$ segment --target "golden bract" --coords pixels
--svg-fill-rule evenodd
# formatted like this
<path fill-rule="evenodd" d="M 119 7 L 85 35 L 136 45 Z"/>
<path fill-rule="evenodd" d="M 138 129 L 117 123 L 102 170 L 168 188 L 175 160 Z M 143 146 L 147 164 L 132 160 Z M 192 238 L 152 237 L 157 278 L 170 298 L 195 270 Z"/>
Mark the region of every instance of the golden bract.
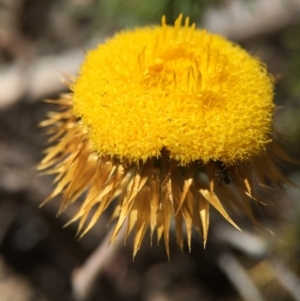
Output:
<path fill-rule="evenodd" d="M 149 27 L 122 32 L 88 53 L 77 80 L 71 86 L 73 93 L 62 95 L 60 99 L 54 102 L 60 106 L 61 111 L 49 114 L 49 119 L 43 122 L 41 126 L 49 126 L 50 142 L 55 144 L 46 150 L 46 155 L 38 167 L 56 175 L 56 187 L 46 202 L 61 193 L 62 201 L 59 213 L 63 212 L 85 192 L 85 198 L 77 213 L 70 222 L 79 221 L 79 234 L 84 235 L 110 205 L 114 206 L 112 218 L 116 223 L 111 239 L 115 239 L 122 227 L 126 226 L 126 239 L 134 230 L 133 255 L 137 253 L 149 227 L 151 240 L 156 232 L 158 242 L 163 236 L 168 256 L 171 220 L 174 220 L 176 240 L 180 248 L 184 247 L 183 227 L 186 231 L 187 243 L 190 250 L 193 227 L 202 237 L 205 246 L 208 235 L 210 207 L 214 207 L 229 223 L 238 228 L 228 213 L 237 209 L 243 212 L 256 224 L 251 208 L 251 203 L 260 200 L 253 190 L 255 183 L 268 190 L 269 183 L 278 188 L 278 182 L 287 182 L 273 163 L 273 158 L 289 159 L 271 139 L 272 133 L 271 123 L 274 109 L 272 80 L 262 64 L 239 47 L 223 38 L 189 26 L 187 18 L 182 28 L 180 15 L 173 28 L 166 26 L 164 18 L 161 27 Z"/>
<path fill-rule="evenodd" d="M 164 19 L 161 27 L 148 27 L 120 33 L 88 53 L 86 59 L 81 68 L 80 74 L 72 88 L 74 93 L 73 98 L 74 113 L 81 119 L 95 150 L 101 155 L 112 155 L 135 162 L 153 157 L 159 157 L 162 149 L 166 148 L 170 153 L 170 157 L 179 161 L 184 165 L 196 160 L 200 160 L 205 163 L 212 159 L 232 164 L 240 160 L 248 159 L 261 153 L 270 139 L 271 126 L 273 111 L 273 82 L 262 63 L 234 44 L 217 35 L 208 33 L 204 30 L 196 30 L 194 25 L 189 27 L 188 18 L 182 28 L 180 16 L 173 27 L 166 26 Z"/>

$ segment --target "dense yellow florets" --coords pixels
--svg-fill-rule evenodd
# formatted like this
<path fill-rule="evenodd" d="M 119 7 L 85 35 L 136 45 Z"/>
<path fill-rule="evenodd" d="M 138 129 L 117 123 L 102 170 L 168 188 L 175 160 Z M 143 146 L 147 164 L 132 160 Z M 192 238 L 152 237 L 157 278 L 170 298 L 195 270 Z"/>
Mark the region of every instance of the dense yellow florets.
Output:
<path fill-rule="evenodd" d="M 60 111 L 49 113 L 49 118 L 41 123 L 51 135 L 49 141 L 52 145 L 45 150 L 45 156 L 37 168 L 55 175 L 56 187 L 45 202 L 61 194 L 62 202 L 59 210 L 60 214 L 84 195 L 82 203 L 70 222 L 79 221 L 78 232 L 81 236 L 90 230 L 108 207 L 114 208 L 111 219 L 116 221 L 110 240 L 114 241 L 118 235 L 123 235 L 126 240 L 133 231 L 133 257 L 139 249 L 149 228 L 151 240 L 156 236 L 158 242 L 163 238 L 168 256 L 171 232 L 175 232 L 177 245 L 183 251 L 185 238 L 190 251 L 191 247 L 193 228 L 202 236 L 204 247 L 207 241 L 210 219 L 210 208 L 214 207 L 230 224 L 239 229 L 229 214 L 237 210 L 243 212 L 257 227 L 258 224 L 252 211 L 252 202 L 266 202 L 254 189 L 258 183 L 265 192 L 269 192 L 271 187 L 280 188 L 278 184 L 288 182 L 274 164 L 273 159 L 293 162 L 280 148 L 274 140 L 270 143 L 273 109 L 273 83 L 264 66 L 238 46 L 217 35 L 198 30 L 188 24 L 188 18 L 182 28 L 180 15 L 173 28 L 166 26 L 164 18 L 161 27 L 151 27 L 122 32 L 94 50 L 89 52 L 78 77 L 71 87 L 74 92 L 63 95 L 53 103 L 59 105 Z"/>
<path fill-rule="evenodd" d="M 170 157 L 184 164 L 197 160 L 207 163 L 211 160 L 218 160 L 230 164 L 261 154 L 270 140 L 271 125 L 274 106 L 273 101 L 273 83 L 264 66 L 238 46 L 217 35 L 208 33 L 204 30 L 196 30 L 194 25 L 189 26 L 187 18 L 183 27 L 180 16 L 173 27 L 167 26 L 163 18 L 162 27 L 148 27 L 120 33 L 88 53 L 79 75 L 72 88 L 74 93 L 73 109 L 76 116 L 81 118 L 81 123 L 93 145 L 95 151 L 100 155 L 111 155 L 134 162 L 160 156 L 162 148 L 170 151 Z"/>

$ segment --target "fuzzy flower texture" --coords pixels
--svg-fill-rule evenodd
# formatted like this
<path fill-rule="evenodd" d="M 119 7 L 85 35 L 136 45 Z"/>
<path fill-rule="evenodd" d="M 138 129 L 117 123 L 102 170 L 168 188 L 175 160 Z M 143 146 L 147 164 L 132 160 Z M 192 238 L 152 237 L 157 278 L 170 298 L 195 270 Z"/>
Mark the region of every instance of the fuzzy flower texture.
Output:
<path fill-rule="evenodd" d="M 183 250 L 185 237 L 190 251 L 193 227 L 201 235 L 205 246 L 208 235 L 210 207 L 214 207 L 230 224 L 239 229 L 229 214 L 237 209 L 243 212 L 257 225 L 251 209 L 254 202 L 262 202 L 252 189 L 256 183 L 268 191 L 268 185 L 276 186 L 286 180 L 280 173 L 273 162 L 274 158 L 285 158 L 284 154 L 272 139 L 272 120 L 275 107 L 273 101 L 273 80 L 262 63 L 235 44 L 218 35 L 196 29 L 194 24 L 190 25 L 187 17 L 183 22 L 181 14 L 172 26 L 167 26 L 163 16 L 161 26 L 139 28 L 118 33 L 94 50 L 89 51 L 77 77 L 70 85 L 72 92 L 53 102 L 60 106 L 60 111 L 49 114 L 49 119 L 41 123 L 49 128 L 51 146 L 46 151 L 45 157 L 39 165 L 39 169 L 55 174 L 56 188 L 46 201 L 62 194 L 62 201 L 59 213 L 65 210 L 85 193 L 85 198 L 76 214 L 70 222 L 79 221 L 79 233 L 84 236 L 109 206 L 113 206 L 112 220 L 116 221 L 110 241 L 114 241 L 123 225 L 127 227 L 126 238 L 134 231 L 133 252 L 135 257 L 149 228 L 151 240 L 156 233 L 158 241 L 163 237 L 169 257 L 170 228 L 173 223 L 178 246 Z"/>

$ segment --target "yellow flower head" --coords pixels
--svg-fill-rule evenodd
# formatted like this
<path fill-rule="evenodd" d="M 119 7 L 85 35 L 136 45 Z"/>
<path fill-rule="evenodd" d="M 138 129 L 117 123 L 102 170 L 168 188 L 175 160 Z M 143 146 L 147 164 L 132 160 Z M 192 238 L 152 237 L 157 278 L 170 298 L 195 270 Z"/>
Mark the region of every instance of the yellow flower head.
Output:
<path fill-rule="evenodd" d="M 188 245 L 190 249 L 192 228 L 196 228 L 206 243 L 209 223 L 209 206 L 213 206 L 233 225 L 238 228 L 226 211 L 239 208 L 254 222 L 250 201 L 258 201 L 252 190 L 254 180 L 265 187 L 267 179 L 274 183 L 285 180 L 272 163 L 269 153 L 283 157 L 275 143 L 271 141 L 273 111 L 273 81 L 263 64 L 238 46 L 217 35 L 196 29 L 194 24 L 190 26 L 188 17 L 183 23 L 180 15 L 173 27 L 167 25 L 163 16 L 162 26 L 141 28 L 130 31 L 123 31 L 88 53 L 79 75 L 71 87 L 73 93 L 61 96 L 57 103 L 65 109 L 59 113 L 50 113 L 50 118 L 42 123 L 43 127 L 51 125 L 52 141 L 59 139 L 56 145 L 49 148 L 46 156 L 40 164 L 40 169 L 50 168 L 50 172 L 57 174 L 57 187 L 48 199 L 62 193 L 63 201 L 60 209 L 61 213 L 86 190 L 87 195 L 80 209 L 72 221 L 80 220 L 79 229 L 83 234 L 87 232 L 111 203 L 116 202 L 112 219 L 118 219 L 111 240 L 115 239 L 123 224 L 127 221 L 127 237 L 135 227 L 134 242 L 134 256 L 140 247 L 143 238 L 149 226 L 151 238 L 156 231 L 159 240 L 163 235 L 168 255 L 170 222 L 174 218 L 178 245 L 183 248 L 183 223 L 186 229 Z M 89 215 L 95 207 L 90 220 Z"/>
<path fill-rule="evenodd" d="M 196 160 L 206 163 L 212 160 L 221 160 L 225 163 L 233 164 L 240 160 L 248 159 L 261 153 L 269 141 L 273 109 L 273 82 L 262 63 L 248 54 L 238 46 L 217 35 L 210 34 L 203 30 L 196 30 L 194 26 L 189 26 L 189 18 L 181 28 L 181 15 L 175 23 L 175 27 L 168 27 L 163 18 L 162 27 L 151 27 L 122 32 L 96 49 L 89 52 L 74 86 L 73 105 L 74 114 L 82 120 L 83 127 L 87 132 L 97 154 L 114 156 L 134 162 L 160 156 L 163 148 L 168 149 L 170 158 L 177 160 L 184 166 Z"/>

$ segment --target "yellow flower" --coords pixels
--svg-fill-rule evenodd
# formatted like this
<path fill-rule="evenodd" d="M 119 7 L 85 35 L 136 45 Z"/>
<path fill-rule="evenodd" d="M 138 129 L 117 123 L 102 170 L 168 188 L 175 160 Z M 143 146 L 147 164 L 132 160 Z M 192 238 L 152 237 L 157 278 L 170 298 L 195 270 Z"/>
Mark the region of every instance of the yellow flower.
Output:
<path fill-rule="evenodd" d="M 38 169 L 48 169 L 50 173 L 58 174 L 55 180 L 57 186 L 47 201 L 60 194 L 63 198 L 59 214 L 86 192 L 86 197 L 78 212 L 70 222 L 79 221 L 79 231 L 83 235 L 93 226 L 106 208 L 113 203 L 115 207 L 112 219 L 117 219 L 111 242 L 115 239 L 123 224 L 127 222 L 127 237 L 134 229 L 134 256 L 138 250 L 149 227 L 151 237 L 156 231 L 158 240 L 163 236 L 167 252 L 169 256 L 169 236 L 171 219 L 175 219 L 176 239 L 181 250 L 184 246 L 183 225 L 186 229 L 188 249 L 191 249 L 191 235 L 193 227 L 201 234 L 205 245 L 208 235 L 210 206 L 214 207 L 229 223 L 238 228 L 226 211 L 242 210 L 255 223 L 250 203 L 260 201 L 253 191 L 254 182 L 266 187 L 269 182 L 275 185 L 286 180 L 275 167 L 271 156 L 285 157 L 272 139 L 272 120 L 274 111 L 273 94 L 273 80 L 262 63 L 235 44 L 220 36 L 196 29 L 194 24 L 190 26 L 186 17 L 183 27 L 181 14 L 173 27 L 167 25 L 163 16 L 161 26 L 141 28 L 130 31 L 123 31 L 88 53 L 77 78 L 71 85 L 72 93 L 63 96 L 56 102 L 63 110 L 52 114 L 41 126 L 50 126 L 51 142 L 56 141 L 56 145 L 49 147 Z"/>

